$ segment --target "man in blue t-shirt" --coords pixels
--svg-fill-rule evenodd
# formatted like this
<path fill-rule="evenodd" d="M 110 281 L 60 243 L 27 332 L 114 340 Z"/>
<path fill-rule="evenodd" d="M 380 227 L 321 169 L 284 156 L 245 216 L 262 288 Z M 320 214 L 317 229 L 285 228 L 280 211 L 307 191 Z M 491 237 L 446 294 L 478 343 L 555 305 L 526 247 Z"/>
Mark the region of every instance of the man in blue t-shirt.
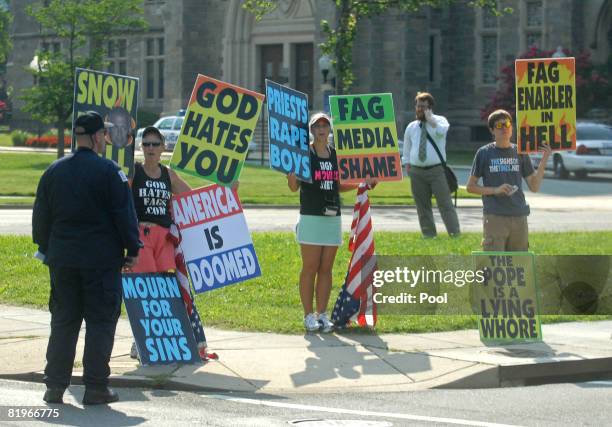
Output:
<path fill-rule="evenodd" d="M 496 141 L 482 147 L 477 151 L 466 188 L 468 192 L 482 195 L 483 207 L 483 237 L 482 246 L 484 251 L 526 251 L 528 247 L 528 232 L 527 217 L 530 212 L 522 188 L 522 177 L 532 192 L 537 192 L 542 182 L 546 163 L 551 153 L 549 144 L 540 145 L 539 151 L 543 151 L 543 157 L 536 172 L 533 167 L 529 156 L 525 154 L 518 154 L 516 145 L 510 142 L 512 135 L 512 118 L 506 110 L 496 110 L 488 116 L 488 126 Z M 478 182 L 481 177 L 483 181 L 482 187 Z"/>

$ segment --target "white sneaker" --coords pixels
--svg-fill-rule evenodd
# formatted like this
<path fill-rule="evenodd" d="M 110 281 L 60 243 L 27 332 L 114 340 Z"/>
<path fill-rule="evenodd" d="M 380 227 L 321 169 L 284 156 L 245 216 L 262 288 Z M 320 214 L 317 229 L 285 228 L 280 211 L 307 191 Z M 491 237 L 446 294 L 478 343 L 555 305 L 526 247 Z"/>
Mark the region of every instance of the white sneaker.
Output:
<path fill-rule="evenodd" d="M 326 313 L 320 313 L 318 317 L 318 322 L 321 326 L 321 330 L 323 333 L 327 333 L 331 332 L 334 328 L 334 323 L 328 319 Z"/>
<path fill-rule="evenodd" d="M 305 329 L 309 332 L 315 332 L 319 330 L 320 326 L 319 322 L 315 313 L 309 313 L 304 317 L 304 321 L 303 321 Z"/>

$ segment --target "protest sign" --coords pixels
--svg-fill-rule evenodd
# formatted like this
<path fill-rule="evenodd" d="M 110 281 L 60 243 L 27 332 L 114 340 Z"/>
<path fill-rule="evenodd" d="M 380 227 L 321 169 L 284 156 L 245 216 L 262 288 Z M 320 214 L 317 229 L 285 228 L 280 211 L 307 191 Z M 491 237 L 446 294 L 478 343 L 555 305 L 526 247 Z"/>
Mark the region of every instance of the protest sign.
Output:
<path fill-rule="evenodd" d="M 520 59 L 515 61 L 516 87 L 516 112 L 518 153 L 524 153 L 537 152 L 542 143 L 548 143 L 553 151 L 576 150 L 576 105 L 575 58 L 548 58 L 546 59 Z"/>
<path fill-rule="evenodd" d="M 181 245 L 188 273 L 195 291 L 199 293 L 244 281 L 261 275 L 261 271 L 240 203 L 236 192 L 230 188 L 217 185 L 212 185 L 176 195 L 172 199 L 172 212 L 174 221 L 180 229 L 182 237 Z"/>
<path fill-rule="evenodd" d="M 539 316 L 539 304 L 534 257 L 532 253 L 524 252 L 473 252 L 473 256 L 477 271 L 482 271 L 485 280 L 480 284 L 472 284 L 472 304 L 478 315 L 478 323 L 481 341 L 488 343 L 511 342 L 533 342 L 542 341 L 541 324 Z"/>
<path fill-rule="evenodd" d="M 198 75 L 191 96 L 179 136 L 170 162 L 171 168 L 226 186 L 230 185 L 239 178 L 247 153 L 248 146 L 262 108 L 264 95 L 202 75 Z"/>
<path fill-rule="evenodd" d="M 307 95 L 266 79 L 266 89 L 268 116 L 269 153 L 270 167 L 285 174 L 294 173 L 300 181 L 312 182 L 310 170 L 308 117 L 308 100 Z"/>
<path fill-rule="evenodd" d="M 117 162 L 128 177 L 132 178 L 134 171 L 134 151 L 133 130 L 136 126 L 139 80 L 138 78 L 84 69 L 76 68 L 73 107 L 73 125 L 78 116 L 88 111 L 97 111 L 105 121 L 112 124 L 106 136 L 108 143 L 104 156 Z M 73 133 L 72 146 L 73 152 L 76 148 L 76 138 Z"/>
<path fill-rule="evenodd" d="M 175 275 L 171 273 L 125 273 L 122 277 L 123 296 L 128 316 L 140 357 L 142 365 L 155 365 L 175 363 L 181 364 L 188 363 L 193 363 L 200 360 L 194 336 L 179 289 L 179 285 Z"/>
<path fill-rule="evenodd" d="M 375 177 L 382 181 L 393 181 L 402 179 L 402 175 L 392 97 L 390 93 L 383 94 L 330 96 L 330 104 L 341 183 L 356 184 L 362 182 L 368 177 Z"/>

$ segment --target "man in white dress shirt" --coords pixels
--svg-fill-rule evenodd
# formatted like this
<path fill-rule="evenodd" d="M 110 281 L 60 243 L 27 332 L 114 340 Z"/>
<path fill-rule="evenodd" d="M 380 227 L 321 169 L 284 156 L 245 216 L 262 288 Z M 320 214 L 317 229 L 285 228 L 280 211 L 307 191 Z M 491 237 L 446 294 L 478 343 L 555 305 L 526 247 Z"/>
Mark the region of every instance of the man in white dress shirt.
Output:
<path fill-rule="evenodd" d="M 426 92 L 418 92 L 415 98 L 416 119 L 409 124 L 405 129 L 402 163 L 411 179 L 411 188 L 416 205 L 421 232 L 425 238 L 435 238 L 437 233 L 432 210 L 432 194 L 436 197 L 437 205 L 449 235 L 453 237 L 460 235 L 460 228 L 457 215 L 453 205 L 442 162 L 433 145 L 435 143 L 445 163 L 446 161 L 446 137 L 449 127 L 449 123 L 445 117 L 433 114 L 434 99 L 432 95 Z"/>

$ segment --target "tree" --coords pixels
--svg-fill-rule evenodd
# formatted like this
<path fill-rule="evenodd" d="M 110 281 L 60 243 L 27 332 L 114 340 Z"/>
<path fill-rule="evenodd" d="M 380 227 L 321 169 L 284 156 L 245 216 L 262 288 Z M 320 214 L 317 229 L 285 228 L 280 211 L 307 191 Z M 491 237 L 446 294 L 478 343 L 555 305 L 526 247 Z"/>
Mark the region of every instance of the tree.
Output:
<path fill-rule="evenodd" d="M 105 43 L 118 35 L 139 31 L 146 29 L 146 23 L 143 18 L 142 0 L 50 0 L 46 6 L 41 3 L 28 7 L 27 11 L 40 25 L 42 38 L 50 37 L 61 42 L 62 48 L 60 52 L 46 52 L 38 51 L 38 70 L 31 70 L 38 82 L 34 87 L 24 90 L 22 98 L 25 102 L 24 110 L 31 113 L 32 117 L 45 123 L 54 123 L 58 130 L 58 159 L 64 156 L 64 140 L 65 126 L 72 113 L 75 67 L 94 69 L 104 68 Z"/>
<path fill-rule="evenodd" d="M 337 78 L 337 84 L 336 91 L 341 94 L 347 93 L 354 81 L 354 76 L 352 70 L 352 50 L 359 20 L 381 14 L 393 8 L 407 12 L 416 12 L 425 6 L 436 7 L 449 6 L 459 0 L 372 0 L 368 1 L 360 0 L 328 0 L 334 2 L 336 6 L 336 21 L 334 29 L 327 20 L 321 20 L 321 28 L 327 36 L 327 40 L 319 46 L 323 54 L 331 55 Z M 243 7 L 253 13 L 258 20 L 265 15 L 275 10 L 278 5 L 278 0 L 244 0 Z M 513 12 L 511 8 L 504 8 L 501 12 L 497 8 L 497 0 L 470 0 L 468 6 L 484 8 L 496 15 Z"/>
<path fill-rule="evenodd" d="M 569 49 L 564 49 L 563 53 L 568 57 L 576 56 L 576 107 L 578 116 L 583 116 L 590 108 L 612 108 L 612 91 L 609 82 L 612 77 L 607 66 L 595 67 L 592 62 L 588 51 L 582 51 L 574 55 Z M 481 111 L 481 117 L 484 121 L 492 111 L 498 109 L 505 109 L 515 117 L 516 92 L 514 60 L 500 68 L 498 79 L 501 83 L 489 102 Z M 527 52 L 519 55 L 518 59 L 535 58 L 550 58 L 556 50 L 542 50 L 534 46 L 529 48 Z"/>
<path fill-rule="evenodd" d="M 3 1 L 0 1 L 0 65 L 5 63 L 12 48 L 12 45 L 10 37 L 10 26 L 12 21 L 12 17 L 6 5 Z"/>

